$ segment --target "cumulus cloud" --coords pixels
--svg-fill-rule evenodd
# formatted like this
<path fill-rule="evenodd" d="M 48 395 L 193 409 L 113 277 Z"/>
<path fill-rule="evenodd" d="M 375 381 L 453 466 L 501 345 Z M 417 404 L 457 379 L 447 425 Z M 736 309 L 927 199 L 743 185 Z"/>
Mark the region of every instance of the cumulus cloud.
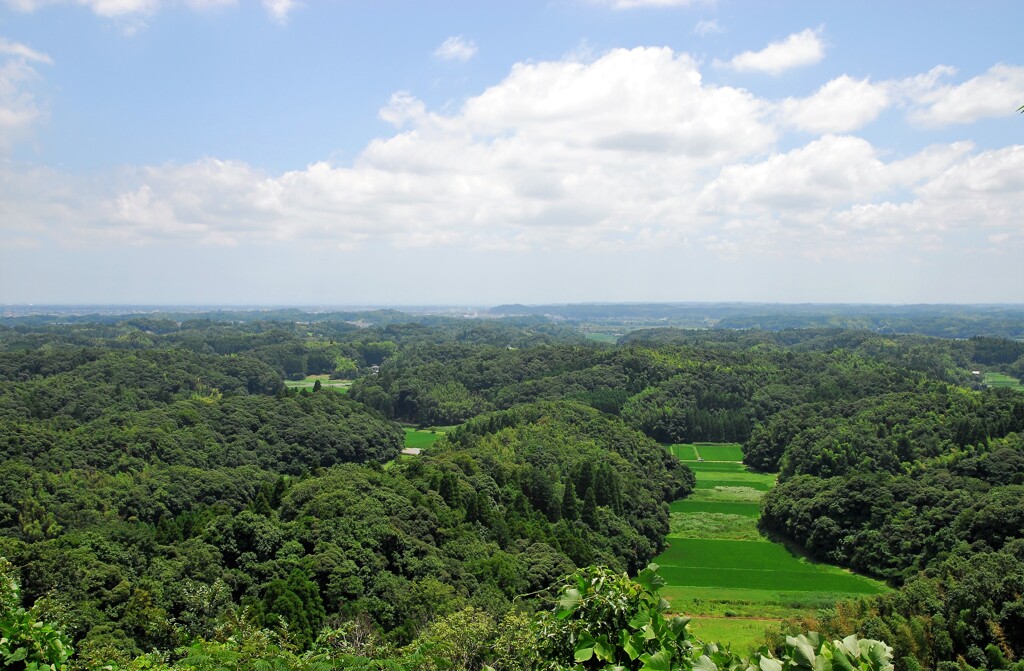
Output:
<path fill-rule="evenodd" d="M 47 55 L 35 50 L 24 44 L 0 38 L 0 149 L 5 149 L 30 129 L 43 115 L 43 111 L 33 91 L 34 82 L 40 77 L 35 65 L 51 65 L 53 60 Z"/>
<path fill-rule="evenodd" d="M 947 67 L 934 69 L 924 77 L 906 80 L 903 89 L 911 110 L 909 117 L 913 122 L 928 126 L 940 126 L 962 123 L 970 123 L 983 118 L 1012 116 L 1024 98 L 1024 67 L 998 64 L 983 74 L 972 78 L 958 85 L 947 84 L 942 80 L 956 73 L 954 69 Z"/>
<path fill-rule="evenodd" d="M 448 37 L 434 52 L 434 56 L 442 60 L 466 62 L 475 56 L 478 50 L 476 44 L 460 35 Z"/>
<path fill-rule="evenodd" d="M 720 65 L 742 72 L 763 72 L 776 75 L 793 68 L 812 65 L 821 61 L 824 57 L 824 44 L 820 38 L 819 31 L 808 29 L 788 36 L 785 40 L 771 43 L 761 51 L 747 51 L 734 56 L 731 60 Z"/>
<path fill-rule="evenodd" d="M 659 250 L 688 248 L 727 258 L 754 253 L 823 257 L 944 244 L 956 233 L 984 229 L 987 240 L 1020 238 L 1016 214 L 1024 209 L 1024 146 L 980 152 L 969 143 L 938 145 L 897 157 L 850 133 L 895 100 L 894 83 L 839 77 L 804 99 L 766 100 L 738 88 L 707 83 L 693 57 L 665 48 L 616 49 L 585 63 L 570 59 L 516 64 L 503 80 L 465 100 L 458 108 L 436 110 L 408 91 L 394 93 L 378 113 L 395 131 L 370 143 L 347 165 L 316 161 L 302 169 L 270 174 L 243 162 L 208 158 L 190 163 L 137 167 L 87 185 L 62 175 L 0 165 L 0 220 L 18 222 L 0 234 L 5 243 L 158 244 L 171 239 L 213 245 L 305 244 L 346 249 L 369 245 L 400 247 L 450 246 L 462 250 Z M 789 127 L 824 134 L 804 142 L 780 142 Z"/>
<path fill-rule="evenodd" d="M 787 98 L 780 103 L 779 111 L 782 122 L 795 128 L 816 133 L 826 133 L 849 132 L 860 128 L 874 119 L 891 104 L 888 84 L 872 84 L 868 79 L 856 80 L 845 74 L 828 82 L 812 95 L 805 98 Z"/>

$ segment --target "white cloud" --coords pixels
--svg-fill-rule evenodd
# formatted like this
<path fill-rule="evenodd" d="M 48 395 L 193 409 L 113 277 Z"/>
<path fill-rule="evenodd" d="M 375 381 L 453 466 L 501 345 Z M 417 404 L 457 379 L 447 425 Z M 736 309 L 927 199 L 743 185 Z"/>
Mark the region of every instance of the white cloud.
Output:
<path fill-rule="evenodd" d="M 426 117 L 426 109 L 424 104 L 407 91 L 399 91 L 392 95 L 387 106 L 378 111 L 381 119 L 400 128 L 410 122 L 420 121 Z"/>
<path fill-rule="evenodd" d="M 0 56 L 10 56 L 19 58 L 27 62 L 37 62 L 47 64 L 52 64 L 52 59 L 47 55 L 37 51 L 23 44 L 10 41 L 4 38 L 0 37 Z"/>
<path fill-rule="evenodd" d="M 776 213 L 787 212 L 796 215 L 833 207 L 872 196 L 888 188 L 883 165 L 876 155 L 874 148 L 865 140 L 856 137 L 829 135 L 784 154 L 775 154 L 757 163 L 731 165 L 724 168 L 719 176 L 705 188 L 702 198 L 706 206 L 716 211 L 737 215 L 754 210 L 770 210 Z"/>
<path fill-rule="evenodd" d="M 144 18 L 156 13 L 161 7 L 179 2 L 195 11 L 205 12 L 238 5 L 238 0 L 2 0 L 12 9 L 22 12 L 33 12 L 52 5 L 71 4 L 84 6 L 98 16 L 121 21 L 123 32 L 130 34 L 145 26 Z M 296 0 L 262 0 L 262 4 L 269 17 L 279 23 L 286 23 L 289 15 L 300 3 Z"/>
<path fill-rule="evenodd" d="M 97 15 L 108 18 L 114 18 L 153 12 L 160 4 L 159 0 L 5 0 L 6 4 L 17 11 L 26 12 L 33 12 L 48 6 L 63 4 L 74 4 L 84 6 Z"/>
<path fill-rule="evenodd" d="M 941 126 L 959 123 L 970 123 L 983 118 L 1012 116 L 1024 98 L 1024 67 L 1000 64 L 989 69 L 986 73 L 972 78 L 959 85 L 942 84 L 942 79 L 955 73 L 952 68 L 937 68 L 926 76 L 907 80 L 903 85 L 904 94 L 911 109 L 909 117 L 913 122 L 928 126 Z"/>
<path fill-rule="evenodd" d="M 968 233 L 970 242 L 976 249 L 998 241 L 1019 245 L 1024 242 L 1024 234 L 1019 223 L 1019 213 L 1024 210 L 1024 146 L 1016 145 L 997 150 L 965 155 L 938 173 L 923 181 L 913 189 L 912 198 L 901 202 L 887 201 L 859 204 L 836 214 L 836 221 L 843 227 L 859 230 L 889 231 L 891 236 L 905 239 L 912 236 L 928 239 L 939 245 L 944 238 L 954 239 L 957 234 Z"/>
<path fill-rule="evenodd" d="M 476 43 L 461 36 L 449 36 L 434 52 L 434 56 L 442 60 L 466 62 L 475 56 L 478 50 Z"/>
<path fill-rule="evenodd" d="M 771 43 L 760 51 L 748 51 L 737 55 L 727 62 L 718 64 L 742 72 L 765 72 L 776 76 L 789 69 L 810 65 L 820 62 L 824 56 L 824 45 L 819 35 L 819 31 L 807 29 L 799 33 L 792 34 L 782 41 Z"/>
<path fill-rule="evenodd" d="M 24 44 L 0 38 L 0 150 L 9 148 L 11 144 L 21 137 L 42 117 L 44 113 L 33 92 L 33 84 L 40 76 L 33 64 L 52 64 L 52 59 L 47 55 L 37 51 Z"/>
<path fill-rule="evenodd" d="M 700 20 L 695 26 L 693 32 L 698 35 L 703 36 L 710 34 L 716 34 L 723 33 L 724 29 L 714 20 Z"/>
<path fill-rule="evenodd" d="M 262 0 L 263 7 L 271 18 L 277 22 L 282 24 L 286 23 L 291 12 L 300 5 L 297 0 Z"/>
<path fill-rule="evenodd" d="M 1024 241 L 1017 216 L 1024 203 L 1024 145 L 975 154 L 969 143 L 930 147 L 907 158 L 885 163 L 871 145 L 858 137 L 827 136 L 798 149 L 754 163 L 729 166 L 705 188 L 700 204 L 702 209 L 716 212 L 740 229 L 747 228 L 743 238 L 748 248 L 775 249 L 816 259 L 864 257 L 897 249 L 912 252 L 920 248 L 937 249 L 967 238 L 972 245 L 984 247 L 986 237 L 1005 235 L 1018 242 Z M 750 233 L 759 229 L 766 232 L 760 236 Z"/>
<path fill-rule="evenodd" d="M 874 120 L 891 102 L 887 84 L 873 84 L 868 79 L 859 80 L 843 75 L 825 84 L 814 94 L 806 98 L 788 98 L 780 103 L 779 111 L 782 122 L 790 126 L 814 133 L 847 132 L 855 130 Z"/>
<path fill-rule="evenodd" d="M 839 77 L 805 99 L 771 102 L 738 88 L 707 84 L 694 58 L 665 48 L 616 49 L 588 62 L 565 60 L 516 64 L 505 78 L 451 110 L 433 110 L 408 91 L 394 93 L 378 114 L 396 130 L 368 144 L 349 165 L 315 162 L 302 169 L 272 174 L 242 162 L 209 158 L 191 163 L 138 167 L 88 183 L 58 174 L 0 164 L 0 221 L 17 223 L 0 231 L 0 244 L 159 245 L 169 240 L 212 245 L 301 245 L 342 249 L 446 246 L 461 250 L 635 251 L 684 249 L 730 259 L 752 255 L 863 258 L 880 250 L 908 250 L 954 244 L 952 236 L 985 230 L 979 240 L 1020 239 L 1017 213 L 1024 211 L 1024 146 L 981 152 L 968 143 L 937 145 L 906 156 L 893 156 L 860 137 L 830 133 L 782 152 L 778 147 L 784 128 L 792 126 L 816 132 L 856 128 L 877 114 L 894 84 Z"/>

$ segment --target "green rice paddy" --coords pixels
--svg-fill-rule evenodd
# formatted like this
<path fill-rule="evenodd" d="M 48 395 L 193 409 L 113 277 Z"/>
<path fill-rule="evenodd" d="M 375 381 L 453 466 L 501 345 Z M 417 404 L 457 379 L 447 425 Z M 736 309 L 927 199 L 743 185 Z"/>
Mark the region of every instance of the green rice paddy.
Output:
<path fill-rule="evenodd" d="M 984 384 L 990 387 L 1002 388 L 1003 387 L 1012 388 L 1024 391 L 1024 386 L 1021 381 L 1011 376 L 1002 373 L 992 372 L 985 372 L 983 379 Z"/>
<path fill-rule="evenodd" d="M 677 611 L 695 617 L 692 629 L 702 639 L 731 643 L 738 652 L 746 652 L 764 643 L 765 632 L 785 619 L 833 604 L 836 600 L 879 593 L 887 588 L 882 584 L 833 566 L 812 562 L 761 536 L 757 529 L 762 497 L 775 484 L 775 475 L 750 472 L 740 462 L 742 454 L 739 444 L 697 444 L 667 446 L 696 473 L 696 488 L 689 497 L 671 503 L 669 547 L 653 561 L 661 567 L 660 574 L 669 582 L 661 591 Z"/>
<path fill-rule="evenodd" d="M 735 443 L 701 443 L 687 444 L 671 444 L 667 448 L 682 461 L 708 461 L 712 462 L 723 461 L 740 462 L 743 456 L 741 444 Z"/>
<path fill-rule="evenodd" d="M 695 486 L 697 490 L 712 489 L 720 487 L 731 487 L 742 486 L 765 492 L 771 488 L 772 483 L 768 482 L 733 479 L 707 479 L 699 478 Z"/>
<path fill-rule="evenodd" d="M 408 427 L 404 429 L 405 433 L 404 448 L 415 448 L 422 449 L 427 448 L 435 443 L 442 433 L 431 430 L 421 430 Z"/>
<path fill-rule="evenodd" d="M 681 499 L 670 504 L 670 513 L 710 513 L 736 515 L 757 519 L 760 515 L 760 503 L 716 501 L 692 501 L 688 499 Z M 655 561 L 660 565 L 661 561 Z"/>

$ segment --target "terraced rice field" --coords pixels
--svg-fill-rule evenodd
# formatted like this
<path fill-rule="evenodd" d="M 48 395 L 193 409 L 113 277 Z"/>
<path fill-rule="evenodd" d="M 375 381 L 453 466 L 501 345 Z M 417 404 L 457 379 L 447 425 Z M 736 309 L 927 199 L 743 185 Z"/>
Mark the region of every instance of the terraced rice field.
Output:
<path fill-rule="evenodd" d="M 668 583 L 662 592 L 676 610 L 695 617 L 694 630 L 702 639 L 728 642 L 741 653 L 761 645 L 766 631 L 785 618 L 832 604 L 839 599 L 878 593 L 886 589 L 882 584 L 830 565 L 815 563 L 791 553 L 784 545 L 767 541 L 757 530 L 761 499 L 774 484 L 775 476 L 750 472 L 740 462 L 742 455 L 738 444 L 677 444 L 668 447 L 697 473 L 696 489 L 689 497 L 671 503 L 671 529 L 668 549 L 655 559 Z"/>

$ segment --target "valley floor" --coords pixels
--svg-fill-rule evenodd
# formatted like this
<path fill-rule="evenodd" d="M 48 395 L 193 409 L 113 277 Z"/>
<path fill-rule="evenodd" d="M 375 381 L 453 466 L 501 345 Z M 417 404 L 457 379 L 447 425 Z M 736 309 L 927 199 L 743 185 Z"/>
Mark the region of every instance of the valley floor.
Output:
<path fill-rule="evenodd" d="M 765 632 L 787 618 L 796 617 L 844 598 L 880 593 L 886 589 L 883 584 L 830 565 L 812 562 L 789 551 L 784 545 L 767 540 L 756 529 L 762 497 L 775 484 L 775 476 L 748 471 L 741 462 L 742 453 L 736 444 L 675 444 L 668 448 L 696 472 L 696 490 L 687 498 L 672 502 L 669 547 L 654 560 L 668 584 L 661 590 L 675 610 L 694 617 L 693 630 L 701 639 L 729 642 L 741 654 L 764 643 Z"/>

